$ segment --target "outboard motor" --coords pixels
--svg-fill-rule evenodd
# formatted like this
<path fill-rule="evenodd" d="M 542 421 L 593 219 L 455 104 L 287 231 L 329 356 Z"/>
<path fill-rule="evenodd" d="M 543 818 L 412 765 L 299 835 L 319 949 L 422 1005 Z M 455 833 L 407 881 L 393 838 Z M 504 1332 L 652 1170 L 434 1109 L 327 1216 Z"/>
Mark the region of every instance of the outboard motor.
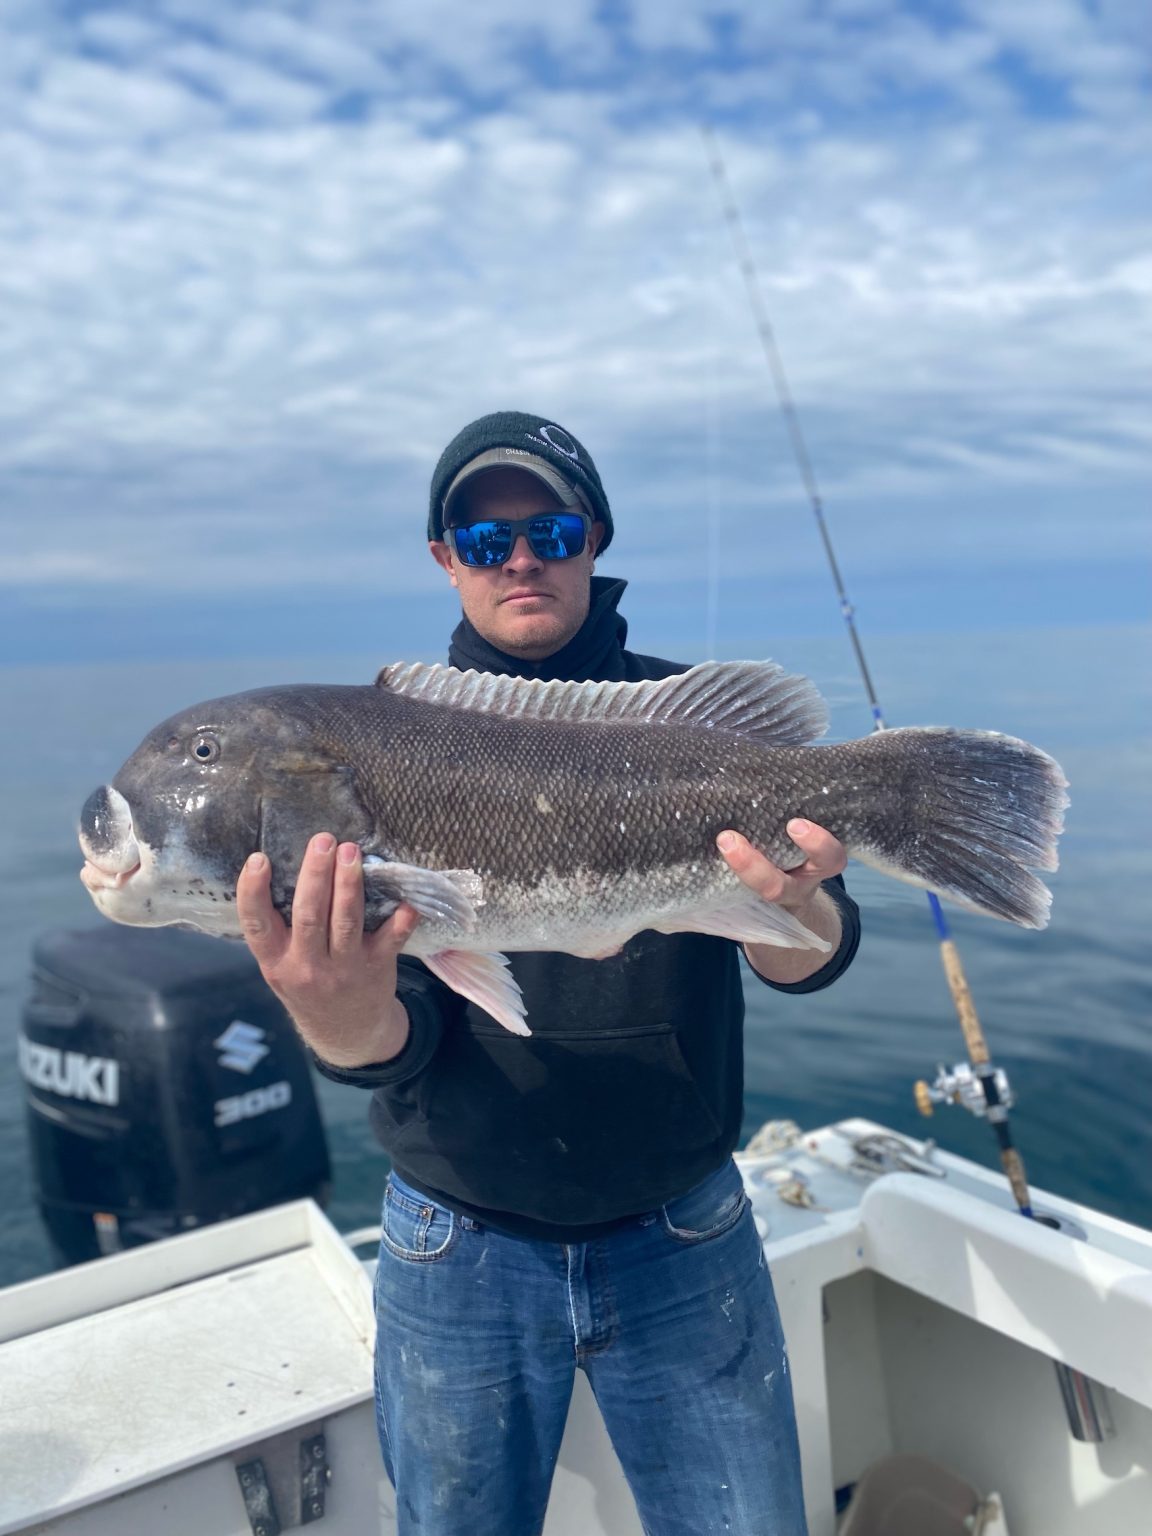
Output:
<path fill-rule="evenodd" d="M 60 1261 L 74 1263 L 289 1200 L 309 1195 L 324 1204 L 330 1187 L 330 1165 L 308 1059 L 290 1021 L 244 944 L 173 929 L 143 929 L 111 925 L 42 935 L 33 948 L 33 985 L 18 1041 L 20 1068 L 25 1081 L 32 1164 L 40 1209 Z"/>

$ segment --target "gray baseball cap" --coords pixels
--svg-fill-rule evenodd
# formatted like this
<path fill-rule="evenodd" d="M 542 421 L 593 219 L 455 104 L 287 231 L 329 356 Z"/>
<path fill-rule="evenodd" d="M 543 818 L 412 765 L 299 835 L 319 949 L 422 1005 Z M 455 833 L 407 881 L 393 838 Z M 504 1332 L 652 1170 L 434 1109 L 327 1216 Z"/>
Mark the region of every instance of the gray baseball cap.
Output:
<path fill-rule="evenodd" d="M 431 478 L 427 535 L 431 541 L 442 539 L 446 512 L 451 498 L 472 475 L 496 468 L 518 468 L 533 474 L 567 506 L 580 506 L 605 527 L 598 551 L 606 549 L 613 533 L 612 514 L 598 473 L 589 453 L 578 440 L 558 424 L 521 412 L 496 412 L 472 422 L 454 437 L 441 456 Z"/>

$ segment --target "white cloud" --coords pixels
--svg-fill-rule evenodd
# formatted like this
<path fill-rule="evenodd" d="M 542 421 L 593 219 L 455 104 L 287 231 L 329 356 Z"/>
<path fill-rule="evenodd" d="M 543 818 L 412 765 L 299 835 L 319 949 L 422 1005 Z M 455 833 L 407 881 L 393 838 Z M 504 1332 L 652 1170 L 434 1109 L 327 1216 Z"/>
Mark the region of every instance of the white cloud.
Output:
<path fill-rule="evenodd" d="M 207 122 L 213 116 L 207 105 L 173 82 L 87 59 L 67 57 L 54 60 L 46 67 L 27 102 L 26 120 L 32 128 L 48 135 L 59 134 L 82 136 L 87 144 L 103 138 L 130 138 L 137 142 L 157 135 L 166 136 Z"/>
<path fill-rule="evenodd" d="M 80 17 L 77 24 L 78 40 L 95 48 L 119 55 L 137 62 L 165 41 L 168 35 L 163 25 L 147 16 L 130 10 L 110 10 L 93 11 Z"/>
<path fill-rule="evenodd" d="M 324 28 L 267 8 L 237 8 L 223 25 L 229 41 L 305 75 L 322 77 L 335 89 L 344 92 L 374 88 L 386 83 L 385 71 L 372 51 L 345 37 L 337 36 Z"/>
<path fill-rule="evenodd" d="M 712 48 L 714 40 L 709 22 L 719 8 L 706 4 L 681 3 L 676 5 L 663 4 L 662 0 L 631 0 L 626 8 L 628 32 L 635 45 L 645 51 L 677 49 L 692 53 L 706 53 Z"/>
<path fill-rule="evenodd" d="M 326 102 L 325 92 L 319 87 L 276 69 L 238 56 L 218 47 L 188 40 L 165 48 L 160 57 L 163 67 L 179 78 L 188 79 L 211 98 L 219 98 L 236 111 L 257 115 L 266 122 L 289 123 L 315 116 Z"/>

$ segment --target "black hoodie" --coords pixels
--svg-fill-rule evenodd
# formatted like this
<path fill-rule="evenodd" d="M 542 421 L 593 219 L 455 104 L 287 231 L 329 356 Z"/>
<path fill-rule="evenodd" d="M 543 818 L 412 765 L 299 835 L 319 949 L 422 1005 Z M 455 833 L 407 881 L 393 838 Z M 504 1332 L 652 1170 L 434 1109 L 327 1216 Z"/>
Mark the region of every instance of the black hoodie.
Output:
<path fill-rule="evenodd" d="M 374 1088 L 370 1122 L 400 1177 L 453 1210 L 517 1235 L 571 1243 L 596 1237 L 630 1216 L 650 1211 L 703 1180 L 735 1150 L 743 1121 L 743 998 L 737 944 L 714 936 L 641 932 L 611 959 L 594 961 L 546 951 L 510 956 L 534 1034 L 514 1036 L 408 956 L 400 957 L 398 994 L 411 1019 L 411 1036 L 395 1059 L 378 1065 L 345 1070 L 317 1060 L 318 1069 L 337 1081 Z M 522 662 L 490 646 L 465 618 L 453 633 L 448 660 L 458 668 L 545 679 L 654 680 L 687 670 L 684 665 L 626 651 L 627 622 L 615 612 L 626 582 L 593 577 L 591 608 L 584 625 L 567 645 L 541 663 Z M 837 952 L 811 978 L 776 990 L 806 993 L 830 984 L 849 966 L 859 941 L 858 911 L 838 877 L 825 885 L 841 909 L 844 933 Z"/>

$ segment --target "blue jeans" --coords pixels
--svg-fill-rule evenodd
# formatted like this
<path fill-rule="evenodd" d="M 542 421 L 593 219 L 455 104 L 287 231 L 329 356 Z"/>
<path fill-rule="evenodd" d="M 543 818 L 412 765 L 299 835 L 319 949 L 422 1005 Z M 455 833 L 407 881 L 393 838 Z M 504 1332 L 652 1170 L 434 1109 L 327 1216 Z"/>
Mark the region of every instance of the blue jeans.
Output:
<path fill-rule="evenodd" d="M 377 1284 L 376 1407 L 382 1451 L 397 1497 L 399 1536 L 537 1536 L 542 1527 L 577 1366 L 586 1371 L 648 1536 L 806 1536 L 799 1454 L 787 1360 L 772 1285 L 738 1170 L 731 1160 L 694 1190 L 604 1237 L 575 1245 L 514 1238 L 455 1215 L 391 1176 L 386 1191 Z"/>

